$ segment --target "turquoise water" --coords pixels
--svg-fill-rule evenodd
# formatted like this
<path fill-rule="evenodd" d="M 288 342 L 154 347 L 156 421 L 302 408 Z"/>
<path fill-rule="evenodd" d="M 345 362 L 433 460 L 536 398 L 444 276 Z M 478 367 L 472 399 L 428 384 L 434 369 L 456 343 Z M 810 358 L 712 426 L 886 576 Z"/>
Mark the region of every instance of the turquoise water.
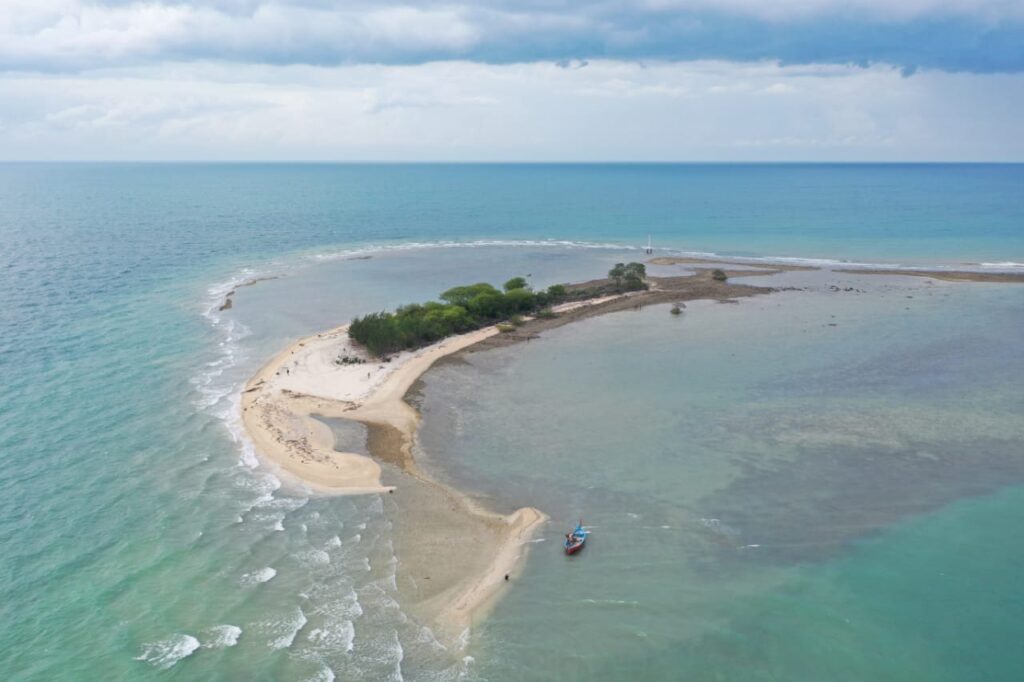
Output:
<path fill-rule="evenodd" d="M 652 234 L 656 246 L 686 251 L 916 263 L 1024 263 L 1024 167 L 1008 166 L 321 166 L 27 164 L 0 166 L 0 368 L 7 388 L 0 396 L 0 666 L 6 679 L 454 679 L 462 675 L 500 680 L 616 671 L 729 679 L 860 678 L 1010 679 L 1020 664 L 1010 610 L 1021 601 L 1010 572 L 1021 560 L 1013 519 L 1021 513 L 1021 355 L 1012 341 L 1024 327 L 1018 290 L 984 285 L 911 292 L 875 281 L 872 294 L 832 300 L 825 291 L 793 292 L 771 302 L 693 308 L 677 321 L 658 308 L 561 329 L 538 343 L 437 370 L 429 381 L 479 387 L 479 405 L 455 403 L 466 426 L 450 430 L 436 391 L 427 393 L 424 459 L 444 475 L 504 508 L 535 501 L 556 519 L 520 582 L 463 652 L 446 651 L 406 613 L 394 586 L 396 560 L 389 533 L 394 508 L 377 498 L 323 499 L 286 485 L 257 463 L 236 430 L 237 388 L 267 356 L 290 339 L 371 310 L 431 296 L 453 283 L 530 273 L 535 284 L 597 276 Z M 584 560 L 567 565 L 551 544 L 566 521 L 582 513 L 596 530 Z M 216 310 L 225 292 L 256 277 L 281 277 L 238 289 L 233 310 Z M 582 663 L 566 649 L 598 643 L 603 654 Z M 582 471 L 587 485 L 565 486 L 566 477 Z M 423 248 L 443 240 L 460 247 Z"/>

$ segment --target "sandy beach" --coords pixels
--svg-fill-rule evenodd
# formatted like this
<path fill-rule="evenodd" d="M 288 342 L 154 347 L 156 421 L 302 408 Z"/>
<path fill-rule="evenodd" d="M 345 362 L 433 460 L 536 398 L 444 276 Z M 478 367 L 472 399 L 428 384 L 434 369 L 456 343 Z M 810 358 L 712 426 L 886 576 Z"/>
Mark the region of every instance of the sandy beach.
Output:
<path fill-rule="evenodd" d="M 466 497 L 420 472 L 412 454 L 421 415 L 404 400 L 411 387 L 436 361 L 499 335 L 499 328 L 492 326 L 443 340 L 425 348 L 393 355 L 386 361 L 372 357 L 347 338 L 348 324 L 297 340 L 265 364 L 243 388 L 241 405 L 243 424 L 261 456 L 304 485 L 324 494 L 374 494 L 395 492 L 396 486 L 382 484 L 382 465 L 373 457 L 335 450 L 333 432 L 316 417 L 339 418 L 361 422 L 369 427 L 369 448 L 376 458 L 394 465 L 420 485 L 418 514 L 441 514 L 433 530 L 425 532 L 422 523 L 416 539 L 410 542 L 413 554 L 428 556 L 439 535 L 456 535 L 456 539 L 444 538 L 446 554 L 461 557 L 460 561 L 433 562 L 431 587 L 416 586 L 421 613 L 438 622 L 449 637 L 457 637 L 488 607 L 507 583 L 505 575 L 516 575 L 525 555 L 524 547 L 547 518 L 540 510 L 525 507 L 504 516 L 481 508 Z M 608 296 L 555 307 L 562 314 L 589 309 L 597 310 L 627 296 Z M 407 562 L 419 572 L 430 563 L 413 555 Z M 341 357 L 358 358 L 357 362 L 339 363 Z M 450 532 L 462 521 L 460 533 Z"/>

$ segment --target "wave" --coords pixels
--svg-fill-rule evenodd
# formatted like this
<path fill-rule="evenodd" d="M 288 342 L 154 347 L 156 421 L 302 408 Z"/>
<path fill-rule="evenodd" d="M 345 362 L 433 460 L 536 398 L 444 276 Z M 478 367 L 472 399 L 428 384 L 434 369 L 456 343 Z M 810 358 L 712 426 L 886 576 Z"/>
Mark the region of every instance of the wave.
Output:
<path fill-rule="evenodd" d="M 1003 262 L 983 262 L 976 264 L 981 268 L 987 270 L 999 270 L 1016 272 L 1017 271 L 1024 270 L 1024 263 L 1009 261 L 1005 261 Z"/>
<path fill-rule="evenodd" d="M 332 669 L 325 664 L 317 674 L 307 680 L 307 682 L 334 682 L 336 678 Z"/>
<path fill-rule="evenodd" d="M 201 646 L 199 640 L 191 635 L 183 634 L 174 634 L 162 640 L 144 644 L 142 653 L 134 659 L 149 663 L 160 669 L 169 669 L 179 661 L 189 656 Z"/>
<path fill-rule="evenodd" d="M 754 256 L 736 256 L 710 251 L 696 251 L 673 247 L 654 248 L 654 255 L 663 255 L 742 263 L 796 265 L 826 268 L 901 269 L 923 271 L 1000 271 L 1017 272 L 1024 269 L 1024 263 L 1011 261 L 997 262 L 933 264 L 863 261 L 834 258 L 776 255 Z M 395 244 L 369 245 L 305 254 L 306 259 L 317 262 L 366 258 L 381 253 L 423 250 L 489 248 L 555 248 L 636 251 L 645 251 L 645 246 L 619 242 L 596 242 L 581 240 L 538 239 L 509 240 L 493 239 L 481 239 L 466 241 L 447 240 L 434 242 L 413 241 Z"/>
<path fill-rule="evenodd" d="M 342 620 L 333 622 L 312 630 L 308 636 L 309 642 L 327 651 L 344 651 L 349 654 L 354 650 L 355 630 L 353 624 L 350 620 Z"/>
<path fill-rule="evenodd" d="M 293 555 L 303 564 L 307 566 L 321 566 L 331 563 L 331 558 L 327 551 L 317 549 L 311 549 L 297 552 Z"/>
<path fill-rule="evenodd" d="M 644 247 L 611 242 L 591 242 L 587 241 L 543 239 L 544 240 L 479 240 L 463 241 L 447 240 L 432 242 L 406 242 L 394 244 L 364 246 L 306 254 L 306 258 L 316 262 L 340 260 L 353 260 L 382 253 L 421 250 L 469 248 L 525 248 L 529 247 L 542 248 L 568 248 L 639 251 Z"/>
<path fill-rule="evenodd" d="M 242 585 L 250 586 L 267 582 L 272 579 L 277 575 L 277 571 L 272 567 L 266 567 L 242 575 L 239 580 Z"/>
<path fill-rule="evenodd" d="M 241 628 L 234 625 L 226 624 L 211 627 L 201 633 L 203 637 L 202 646 L 205 648 L 218 649 L 232 647 L 236 645 L 242 632 Z"/>
<path fill-rule="evenodd" d="M 889 270 L 895 269 L 922 272 L 981 272 L 992 273 L 1003 272 L 1014 273 L 1024 269 L 1024 263 L 1010 261 L 1000 262 L 927 264 L 915 263 L 862 261 L 842 259 L 788 256 L 734 256 L 713 252 L 681 250 L 666 248 L 656 250 L 656 255 L 663 256 L 689 258 L 730 263 L 757 265 L 789 265 L 831 269 L 840 268 L 844 269 Z"/>
<path fill-rule="evenodd" d="M 600 599 L 583 599 L 582 602 L 587 604 L 609 606 L 617 606 L 636 607 L 640 606 L 640 602 L 633 600 Z"/>
<path fill-rule="evenodd" d="M 296 607 L 294 614 L 284 620 L 269 622 L 263 624 L 266 629 L 279 634 L 268 642 L 269 648 L 277 650 L 291 647 L 296 637 L 308 621 L 304 612 L 300 607 Z"/>

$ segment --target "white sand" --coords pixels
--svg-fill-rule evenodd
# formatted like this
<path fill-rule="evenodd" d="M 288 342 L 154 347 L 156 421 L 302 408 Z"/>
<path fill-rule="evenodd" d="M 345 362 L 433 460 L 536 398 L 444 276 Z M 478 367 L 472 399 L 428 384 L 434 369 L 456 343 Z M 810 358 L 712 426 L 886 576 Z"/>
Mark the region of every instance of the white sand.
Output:
<path fill-rule="evenodd" d="M 403 399 L 410 388 L 437 360 L 500 333 L 496 325 L 449 338 L 419 350 L 395 354 L 387 363 L 371 357 L 347 337 L 347 324 L 300 340 L 271 359 L 244 387 L 241 404 L 243 422 L 259 454 L 315 490 L 336 494 L 370 494 L 393 490 L 381 484 L 381 467 L 372 457 L 335 451 L 332 432 L 313 415 L 344 418 L 366 423 L 393 427 L 401 437 L 401 450 L 408 472 L 421 476 L 412 465 L 412 450 L 421 415 Z M 481 510 L 465 499 L 465 513 L 493 525 L 493 541 L 485 548 L 493 557 L 484 571 L 465 576 L 432 609 L 439 623 L 449 632 L 462 632 L 487 609 L 507 583 L 504 575 L 517 573 L 525 556 L 525 545 L 548 517 L 534 508 L 522 508 L 507 516 Z M 564 304 L 553 309 L 558 313 L 618 298 L 609 296 L 587 301 Z M 364 363 L 341 365 L 336 361 L 343 356 L 361 358 Z M 418 564 L 431 558 L 415 557 Z"/>

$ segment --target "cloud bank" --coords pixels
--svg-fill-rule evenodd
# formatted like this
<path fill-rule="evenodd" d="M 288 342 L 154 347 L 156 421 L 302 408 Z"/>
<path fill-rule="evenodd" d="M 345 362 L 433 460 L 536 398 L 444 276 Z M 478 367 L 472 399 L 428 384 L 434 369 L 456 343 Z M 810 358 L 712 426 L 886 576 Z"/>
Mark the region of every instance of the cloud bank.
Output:
<path fill-rule="evenodd" d="M 597 0 L 523 0 L 338 2 L 329 0 L 210 0 L 206 2 L 161 0 L 7 0 L 0 7 L 0 70 L 78 71 L 119 66 L 202 60 L 281 65 L 414 64 L 443 60 L 468 60 L 495 64 L 580 59 L 778 61 L 782 63 L 893 64 L 908 73 L 920 68 L 983 73 L 1024 71 L 1024 3 L 1020 0 Z"/>
<path fill-rule="evenodd" d="M 1024 0 L 354 0 L 0 0 L 0 159 L 605 160 L 1022 160 L 1024 154 Z"/>
<path fill-rule="evenodd" d="M 774 63 L 692 62 L 633 62 L 596 60 L 559 65 L 548 63 L 498 65 L 458 61 L 406 66 L 360 65 L 338 67 L 260 66 L 190 63 L 80 75 L 41 74 L 0 80 L 0 158 L 93 159 L 504 160 L 574 161 L 627 160 L 1010 160 L 1024 158 L 1024 139 L 1019 113 L 1024 107 L 1024 74 L 971 75 L 923 72 L 906 79 L 896 67 L 785 66 Z"/>

